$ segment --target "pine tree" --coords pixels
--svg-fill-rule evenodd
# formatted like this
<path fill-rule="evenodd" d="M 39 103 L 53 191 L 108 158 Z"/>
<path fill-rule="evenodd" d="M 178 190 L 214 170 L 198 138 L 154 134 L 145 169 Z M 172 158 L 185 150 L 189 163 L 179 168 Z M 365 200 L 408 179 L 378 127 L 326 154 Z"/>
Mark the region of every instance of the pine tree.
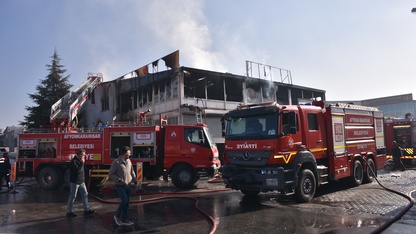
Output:
<path fill-rule="evenodd" d="M 21 121 L 20 124 L 29 128 L 40 128 L 50 126 L 50 114 L 52 105 L 56 103 L 60 99 L 69 92 L 72 86 L 68 81 L 69 75 L 63 76 L 66 71 L 63 65 L 60 64 L 61 59 L 58 55 L 55 48 L 54 53 L 51 57 L 51 64 L 47 65 L 46 66 L 49 73 L 44 80 L 40 80 L 40 84 L 36 86 L 37 93 L 32 94 L 28 94 L 33 101 L 36 105 L 31 107 L 27 106 L 25 109 L 30 113 L 24 117 L 26 121 Z"/>

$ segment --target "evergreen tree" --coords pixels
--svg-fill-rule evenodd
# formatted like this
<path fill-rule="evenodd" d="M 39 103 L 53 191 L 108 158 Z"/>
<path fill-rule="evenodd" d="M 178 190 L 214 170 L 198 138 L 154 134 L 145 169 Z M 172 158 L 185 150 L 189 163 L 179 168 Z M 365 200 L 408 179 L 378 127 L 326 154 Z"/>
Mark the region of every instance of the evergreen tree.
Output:
<path fill-rule="evenodd" d="M 61 59 L 58 55 L 55 48 L 53 56 L 51 56 L 52 60 L 50 65 L 46 65 L 49 73 L 44 80 L 40 80 L 40 84 L 36 86 L 37 93 L 32 94 L 28 94 L 33 101 L 36 105 L 31 107 L 27 106 L 25 109 L 30 113 L 24 117 L 26 121 L 21 121 L 20 124 L 29 128 L 38 128 L 45 127 L 50 125 L 50 114 L 52 105 L 55 103 L 69 92 L 72 86 L 68 81 L 69 75 L 63 76 L 66 71 L 63 65 L 60 64 Z"/>

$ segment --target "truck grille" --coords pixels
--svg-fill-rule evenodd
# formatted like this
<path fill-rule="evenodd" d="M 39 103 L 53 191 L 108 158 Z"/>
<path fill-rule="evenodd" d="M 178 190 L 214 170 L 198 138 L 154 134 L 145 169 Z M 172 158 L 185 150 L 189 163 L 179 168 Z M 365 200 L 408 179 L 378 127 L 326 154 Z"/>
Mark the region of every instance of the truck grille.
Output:
<path fill-rule="evenodd" d="M 268 163 L 267 162 L 271 155 L 272 155 L 273 151 L 267 151 L 261 150 L 257 151 L 227 151 L 229 163 L 233 164 L 234 165 L 241 165 L 260 166 L 264 166 Z"/>

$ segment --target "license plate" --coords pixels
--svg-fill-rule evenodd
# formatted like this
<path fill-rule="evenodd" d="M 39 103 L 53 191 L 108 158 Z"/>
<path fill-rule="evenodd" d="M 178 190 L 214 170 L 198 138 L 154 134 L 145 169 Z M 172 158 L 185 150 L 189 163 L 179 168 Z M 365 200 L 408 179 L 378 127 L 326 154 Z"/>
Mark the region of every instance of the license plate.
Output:
<path fill-rule="evenodd" d="M 278 186 L 278 180 L 273 178 L 269 178 L 271 179 L 266 179 L 266 186 Z"/>

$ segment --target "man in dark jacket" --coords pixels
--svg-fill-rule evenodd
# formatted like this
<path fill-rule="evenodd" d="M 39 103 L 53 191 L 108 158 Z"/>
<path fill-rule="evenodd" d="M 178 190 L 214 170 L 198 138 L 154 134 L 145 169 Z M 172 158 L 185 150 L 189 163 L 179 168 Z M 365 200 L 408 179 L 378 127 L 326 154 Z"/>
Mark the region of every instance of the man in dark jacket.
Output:
<path fill-rule="evenodd" d="M 11 188 L 10 181 L 10 176 L 11 166 L 7 151 L 5 152 L 0 160 L 0 190 L 2 183 L 4 177 L 5 179 L 8 190 L 9 189 Z"/>
<path fill-rule="evenodd" d="M 89 209 L 88 200 L 88 194 L 87 189 L 85 183 L 85 174 L 84 167 L 86 151 L 83 149 L 79 149 L 76 156 L 74 156 L 70 163 L 69 169 L 70 171 L 70 193 L 68 201 L 67 213 L 66 216 L 69 217 L 76 217 L 77 215 L 73 213 L 73 204 L 76 198 L 77 193 L 79 188 L 81 193 L 84 211 L 84 215 L 90 215 L 95 212 Z"/>
<path fill-rule="evenodd" d="M 393 143 L 392 156 L 394 165 L 393 170 L 395 170 L 400 169 L 401 171 L 405 171 L 405 167 L 401 160 L 402 153 L 401 149 L 396 141 L 393 141 Z"/>

